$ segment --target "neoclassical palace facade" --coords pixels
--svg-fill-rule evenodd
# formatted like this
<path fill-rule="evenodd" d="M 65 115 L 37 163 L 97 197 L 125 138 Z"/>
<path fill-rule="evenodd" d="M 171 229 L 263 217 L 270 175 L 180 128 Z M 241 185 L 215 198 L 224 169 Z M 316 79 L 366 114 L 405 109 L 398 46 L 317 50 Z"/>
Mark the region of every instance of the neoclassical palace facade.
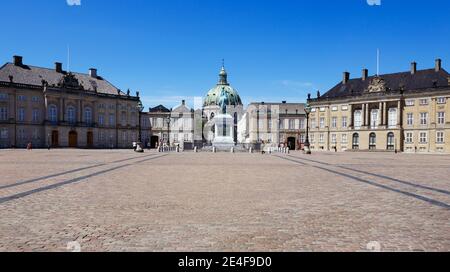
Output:
<path fill-rule="evenodd" d="M 133 141 L 137 141 L 139 112 L 138 108 L 139 94 L 131 96 L 128 90 L 126 94 L 98 75 L 96 69 L 90 69 L 88 74 L 76 73 L 64 71 L 61 63 L 55 63 L 54 69 L 50 69 L 25 65 L 21 56 L 15 56 L 12 63 L 7 63 L 0 68 L 0 148 L 24 147 L 31 142 L 34 147 L 45 147 L 50 146 L 59 147 L 104 148 L 126 148 L 131 147 Z"/>
<path fill-rule="evenodd" d="M 340 151 L 353 150 L 360 150 L 414 152 L 440 152 L 450 153 L 450 101 L 450 75 L 442 67 L 440 58 L 435 63 L 435 69 L 418 70 L 415 62 L 411 64 L 411 71 L 398 73 L 373 76 L 368 76 L 368 71 L 364 69 L 361 78 L 350 79 L 350 74 L 345 72 L 342 81 L 322 96 L 318 91 L 317 97 L 313 99 L 309 96 L 308 101 L 313 109 L 310 115 L 310 141 L 312 150 L 336 150 Z"/>

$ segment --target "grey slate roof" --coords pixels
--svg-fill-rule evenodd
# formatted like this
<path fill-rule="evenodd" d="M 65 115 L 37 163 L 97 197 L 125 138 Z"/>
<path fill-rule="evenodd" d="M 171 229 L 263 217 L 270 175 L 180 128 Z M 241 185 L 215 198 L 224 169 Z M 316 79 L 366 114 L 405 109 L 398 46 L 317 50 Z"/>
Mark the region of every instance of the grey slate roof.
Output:
<path fill-rule="evenodd" d="M 32 85 L 38 86 L 42 86 L 42 80 L 47 81 L 49 86 L 53 86 L 57 87 L 62 78 L 67 72 L 58 73 L 53 69 L 44 68 L 26 65 L 18 66 L 11 63 L 6 63 L 4 66 L 0 67 L 0 81 L 10 82 L 10 76 L 13 76 L 13 82 L 16 83 Z M 87 74 L 78 73 L 72 72 L 78 80 L 85 90 L 89 90 L 94 91 L 96 87 L 98 93 L 102 93 L 116 95 L 118 94 L 118 89 L 113 85 L 101 77 L 94 78 Z M 125 95 L 122 91 L 120 95 Z"/>
<path fill-rule="evenodd" d="M 437 72 L 433 69 L 429 69 L 425 70 L 418 70 L 415 74 L 411 74 L 411 72 L 404 72 L 380 75 L 381 78 L 385 80 L 387 89 L 392 91 L 401 90 L 402 85 L 405 93 L 412 90 L 416 90 L 439 87 L 445 87 L 449 86 L 448 77 L 450 76 L 448 72 L 443 69 Z M 375 76 L 372 76 L 363 81 L 362 78 L 351 79 L 345 84 L 341 82 L 320 97 L 323 99 L 331 99 L 354 95 L 353 96 L 361 95 L 368 87 L 370 83 Z"/>
<path fill-rule="evenodd" d="M 149 112 L 151 113 L 155 113 L 159 112 L 168 113 L 171 111 L 162 105 L 158 105 L 160 106 L 157 106 L 153 108 L 151 108 Z"/>

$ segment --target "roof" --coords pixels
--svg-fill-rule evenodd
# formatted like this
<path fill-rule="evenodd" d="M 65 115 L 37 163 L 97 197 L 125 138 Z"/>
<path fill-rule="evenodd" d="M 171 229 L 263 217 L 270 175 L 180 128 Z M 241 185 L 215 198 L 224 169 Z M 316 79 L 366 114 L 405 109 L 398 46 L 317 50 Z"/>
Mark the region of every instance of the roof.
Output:
<path fill-rule="evenodd" d="M 410 71 L 405 72 L 380 75 L 378 78 L 384 79 L 385 86 L 387 91 L 397 91 L 402 90 L 406 93 L 409 91 L 431 88 L 444 87 L 449 87 L 449 73 L 443 69 L 437 71 L 434 69 L 428 69 L 424 70 L 418 70 L 414 75 Z M 361 95 L 366 91 L 373 80 L 378 77 L 372 76 L 364 80 L 361 78 L 351 79 L 345 84 L 341 82 L 324 94 L 317 100 L 340 98 L 348 96 L 356 96 Z"/>
<path fill-rule="evenodd" d="M 171 111 L 162 105 L 159 105 L 155 107 L 150 109 L 149 112 L 152 113 L 160 112 L 167 113 L 171 112 Z"/>
<path fill-rule="evenodd" d="M 0 67 L 0 81 L 10 82 L 10 76 L 14 77 L 12 82 L 17 83 L 38 86 L 43 86 L 43 79 L 47 82 L 49 86 L 58 87 L 58 85 L 68 73 L 64 71 L 60 73 L 53 69 L 24 65 L 17 66 L 12 63 L 6 63 L 4 66 Z M 116 95 L 118 94 L 120 90 L 110 83 L 101 77 L 92 77 L 88 74 L 71 72 L 78 81 L 84 90 L 90 90 L 92 91 L 97 90 L 98 93 L 102 93 Z M 121 95 L 126 95 L 122 92 L 120 92 Z"/>
<path fill-rule="evenodd" d="M 219 74 L 219 81 L 217 85 L 208 91 L 204 101 L 204 107 L 208 106 L 212 106 L 219 105 L 219 102 L 222 91 L 224 91 L 228 101 L 228 105 L 238 106 L 242 104 L 241 98 L 236 90 L 232 87 L 230 85 L 227 80 L 228 75 L 223 65 Z"/>

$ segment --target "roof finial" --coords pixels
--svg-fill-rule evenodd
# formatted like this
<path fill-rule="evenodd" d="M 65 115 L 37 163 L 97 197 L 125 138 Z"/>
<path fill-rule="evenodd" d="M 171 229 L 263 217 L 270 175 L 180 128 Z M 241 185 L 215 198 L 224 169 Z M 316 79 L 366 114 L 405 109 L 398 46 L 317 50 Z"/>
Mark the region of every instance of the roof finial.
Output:
<path fill-rule="evenodd" d="M 225 61 L 226 60 L 222 59 L 222 68 L 225 68 Z"/>

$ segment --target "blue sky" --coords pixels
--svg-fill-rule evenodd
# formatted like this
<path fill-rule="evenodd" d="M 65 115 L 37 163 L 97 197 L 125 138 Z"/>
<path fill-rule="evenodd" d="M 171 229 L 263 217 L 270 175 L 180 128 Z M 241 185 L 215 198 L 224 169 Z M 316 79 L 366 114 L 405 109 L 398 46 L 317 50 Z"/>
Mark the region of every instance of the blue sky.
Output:
<path fill-rule="evenodd" d="M 411 61 L 417 61 L 420 69 L 433 67 L 435 58 L 442 58 L 445 69 L 450 61 L 450 22 L 447 17 L 450 12 L 450 1 L 442 0 L 381 0 L 381 6 L 369 6 L 366 0 L 342 0 L 338 1 L 322 0 L 220 0 L 81 0 L 81 5 L 69 6 L 66 0 L 16 0 L 1 2 L 3 22 L 2 37 L 0 41 L 0 58 L 2 63 L 10 61 L 14 54 L 23 55 L 24 63 L 51 68 L 56 60 L 67 64 L 67 45 L 71 48 L 71 71 L 85 72 L 91 67 L 98 68 L 100 74 L 121 89 L 140 90 L 146 107 L 161 104 L 173 107 L 185 98 L 189 101 L 195 96 L 204 96 L 208 90 L 216 84 L 221 61 L 224 57 L 231 84 L 239 91 L 244 103 L 259 101 L 275 101 L 304 102 L 308 92 L 326 91 L 342 79 L 342 71 L 349 71 L 353 77 L 360 77 L 362 68 L 368 68 L 371 75 L 376 72 L 376 49 L 381 49 L 381 73 L 387 73 L 408 70 Z"/>

